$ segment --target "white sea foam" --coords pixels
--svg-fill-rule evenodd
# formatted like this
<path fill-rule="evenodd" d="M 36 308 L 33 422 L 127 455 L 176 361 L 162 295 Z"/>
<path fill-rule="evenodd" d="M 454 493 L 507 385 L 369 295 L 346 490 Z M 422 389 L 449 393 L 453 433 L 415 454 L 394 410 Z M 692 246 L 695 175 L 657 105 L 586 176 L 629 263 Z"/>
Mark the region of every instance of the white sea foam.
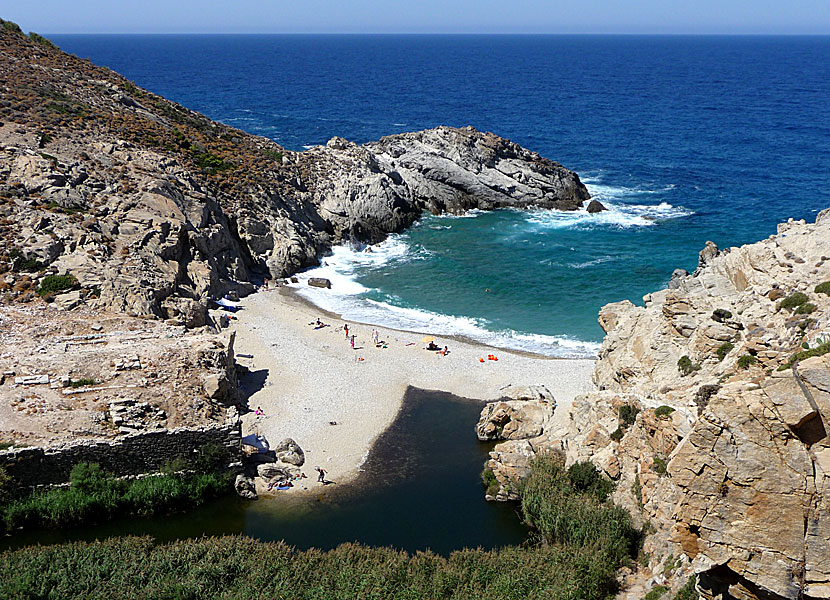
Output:
<path fill-rule="evenodd" d="M 584 262 L 578 263 L 568 263 L 568 267 L 576 269 L 581 269 L 600 264 L 613 261 L 619 257 L 607 255 L 595 259 Z"/>
<path fill-rule="evenodd" d="M 666 202 L 660 202 L 656 204 L 632 204 L 627 199 L 658 194 L 668 191 L 675 186 L 671 185 L 655 190 L 605 185 L 597 183 L 585 183 L 591 196 L 603 204 L 608 210 L 590 215 L 585 208 L 576 211 L 542 210 L 527 213 L 527 221 L 545 229 L 568 229 L 578 227 L 591 227 L 602 226 L 622 228 L 643 227 L 653 226 L 661 221 L 685 217 L 695 213 L 683 207 L 678 207 Z"/>
<path fill-rule="evenodd" d="M 518 332 L 508 329 L 491 331 L 488 320 L 461 316 L 447 315 L 421 309 L 396 306 L 397 297 L 387 296 L 388 302 L 375 301 L 364 296 L 370 290 L 356 280 L 357 268 L 380 267 L 392 261 L 422 260 L 428 256 L 425 250 L 411 247 L 401 236 L 392 236 L 382 243 L 362 250 L 344 246 L 334 248 L 331 256 L 325 258 L 322 265 L 298 275 L 299 283 L 292 285 L 302 296 L 321 308 L 341 315 L 345 320 L 441 336 L 462 336 L 491 346 L 531 352 L 549 356 L 566 357 L 594 357 L 600 344 L 578 340 L 565 336 L 554 336 Z M 332 282 L 332 289 L 325 290 L 307 286 L 307 280 L 312 277 L 326 277 Z"/>

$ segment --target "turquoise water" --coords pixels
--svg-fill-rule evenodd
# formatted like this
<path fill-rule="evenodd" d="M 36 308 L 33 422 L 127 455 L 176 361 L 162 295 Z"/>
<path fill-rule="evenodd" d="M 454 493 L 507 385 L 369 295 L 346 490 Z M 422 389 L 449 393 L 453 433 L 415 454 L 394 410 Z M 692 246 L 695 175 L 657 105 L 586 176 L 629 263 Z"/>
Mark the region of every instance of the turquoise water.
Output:
<path fill-rule="evenodd" d="M 644 294 L 664 286 L 675 268 L 695 269 L 698 253 L 708 238 L 723 247 L 755 242 L 775 232 L 775 224 L 790 217 L 810 219 L 830 202 L 830 37 L 788 36 L 252 36 L 54 36 L 60 47 L 122 72 L 139 84 L 210 116 L 300 151 L 338 135 L 361 143 L 394 133 L 445 124 L 494 131 L 577 171 L 594 195 L 612 208 L 601 216 L 503 212 L 461 219 L 427 217 L 416 227 L 368 253 L 338 248 L 321 272 L 336 282 L 335 291 L 313 299 L 350 319 L 404 326 L 434 333 L 466 335 L 495 344 L 557 355 L 592 354 L 602 335 L 595 318 L 602 304 L 623 299 L 639 302 Z"/>

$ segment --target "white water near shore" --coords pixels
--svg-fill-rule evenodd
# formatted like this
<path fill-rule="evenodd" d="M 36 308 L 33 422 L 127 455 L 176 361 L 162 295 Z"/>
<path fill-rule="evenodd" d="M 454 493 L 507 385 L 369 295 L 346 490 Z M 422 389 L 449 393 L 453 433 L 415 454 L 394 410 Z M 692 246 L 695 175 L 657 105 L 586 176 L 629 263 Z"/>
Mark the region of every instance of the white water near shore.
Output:
<path fill-rule="evenodd" d="M 338 246 L 333 249 L 331 254 L 322 259 L 322 265 L 298 275 L 299 283 L 292 285 L 302 297 L 325 310 L 337 313 L 352 321 L 420 332 L 461 337 L 492 346 L 541 354 L 546 356 L 572 358 L 596 356 L 600 343 L 565 335 L 552 335 L 499 327 L 486 318 L 476 318 L 462 314 L 444 314 L 408 304 L 402 297 L 376 289 L 371 289 L 360 283 L 360 273 L 369 269 L 382 269 L 385 264 L 430 260 L 432 252 L 412 242 L 406 234 L 393 234 L 382 243 L 369 247 Z M 608 207 L 607 211 L 591 215 L 584 209 L 577 211 L 535 210 L 519 212 L 525 230 L 554 230 L 603 227 L 624 228 L 650 227 L 660 220 L 689 216 L 691 211 L 662 202 L 655 204 L 628 204 L 624 198 L 659 194 L 662 190 L 652 191 L 587 183 L 590 194 Z M 435 230 L 452 229 L 454 219 L 474 219 L 487 213 L 473 209 L 460 216 L 441 216 L 437 222 L 424 221 L 425 226 Z M 617 259 L 611 254 L 589 260 L 568 262 L 564 265 L 577 271 Z M 332 282 L 332 289 L 320 289 L 307 286 L 307 280 L 313 277 L 327 278 Z"/>

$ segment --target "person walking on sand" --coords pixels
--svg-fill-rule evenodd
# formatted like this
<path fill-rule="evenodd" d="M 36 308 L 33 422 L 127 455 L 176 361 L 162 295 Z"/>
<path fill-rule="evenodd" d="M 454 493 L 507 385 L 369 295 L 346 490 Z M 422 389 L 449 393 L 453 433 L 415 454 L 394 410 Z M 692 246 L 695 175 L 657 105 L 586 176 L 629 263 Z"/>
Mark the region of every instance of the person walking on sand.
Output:
<path fill-rule="evenodd" d="M 347 339 L 349 338 L 349 329 L 348 324 L 344 324 L 344 328 L 346 340 Z"/>
<path fill-rule="evenodd" d="M 353 350 L 355 347 L 355 335 L 351 335 L 350 340 L 351 346 Z"/>
<path fill-rule="evenodd" d="M 317 481 L 323 483 L 325 483 L 325 475 L 327 471 L 318 466 L 315 466 L 315 469 L 318 473 L 318 477 Z"/>

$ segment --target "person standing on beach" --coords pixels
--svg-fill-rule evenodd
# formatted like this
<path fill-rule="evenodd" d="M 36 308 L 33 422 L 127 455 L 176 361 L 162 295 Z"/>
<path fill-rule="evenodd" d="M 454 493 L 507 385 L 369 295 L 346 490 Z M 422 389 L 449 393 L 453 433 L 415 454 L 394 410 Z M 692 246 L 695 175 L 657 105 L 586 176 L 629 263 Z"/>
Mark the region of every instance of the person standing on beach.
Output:
<path fill-rule="evenodd" d="M 325 478 L 326 470 L 323 469 L 315 465 L 315 469 L 318 473 L 318 482 L 325 483 Z"/>
<path fill-rule="evenodd" d="M 355 347 L 355 335 L 351 335 L 350 340 L 351 346 L 353 350 Z"/>
<path fill-rule="evenodd" d="M 379 334 L 377 330 L 373 328 L 372 333 L 372 337 L 374 345 L 377 346 L 378 344 Z"/>
<path fill-rule="evenodd" d="M 349 329 L 348 324 L 344 324 L 345 337 L 348 339 L 349 337 Z"/>

